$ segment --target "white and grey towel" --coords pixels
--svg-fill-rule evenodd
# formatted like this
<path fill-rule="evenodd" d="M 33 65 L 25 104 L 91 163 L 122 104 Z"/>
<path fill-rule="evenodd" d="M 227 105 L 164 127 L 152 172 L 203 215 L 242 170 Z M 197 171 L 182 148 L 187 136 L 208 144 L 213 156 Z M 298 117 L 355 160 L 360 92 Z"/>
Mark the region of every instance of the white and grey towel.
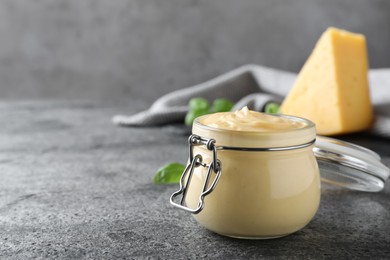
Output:
<path fill-rule="evenodd" d="M 113 123 L 124 126 L 152 126 L 183 122 L 188 109 L 188 103 L 191 98 L 196 97 L 203 97 L 211 101 L 217 98 L 227 98 L 235 102 L 234 109 L 239 109 L 247 105 L 251 110 L 261 111 L 266 103 L 273 101 L 282 101 L 289 91 L 295 80 L 296 74 L 276 69 L 255 65 L 246 65 L 226 73 L 206 82 L 187 88 L 178 90 L 165 95 L 155 101 L 148 110 L 132 115 L 118 115 L 113 118 Z M 369 71 L 369 75 L 371 98 L 375 109 L 376 117 L 376 121 L 371 132 L 379 136 L 390 138 L 390 68 L 384 69 L 373 69 Z"/>

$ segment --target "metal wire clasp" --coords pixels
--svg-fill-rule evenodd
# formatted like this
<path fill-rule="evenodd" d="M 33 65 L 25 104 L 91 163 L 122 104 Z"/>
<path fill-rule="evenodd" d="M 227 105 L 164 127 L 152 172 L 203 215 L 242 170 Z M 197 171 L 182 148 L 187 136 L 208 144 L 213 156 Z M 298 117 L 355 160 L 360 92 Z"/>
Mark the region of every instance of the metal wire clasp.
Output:
<path fill-rule="evenodd" d="M 217 158 L 217 148 L 215 144 L 216 141 L 213 139 L 205 139 L 197 135 L 192 134 L 188 139 L 189 145 L 189 162 L 184 171 L 181 177 L 180 182 L 180 189 L 172 194 L 170 199 L 170 203 L 174 206 L 184 210 L 191 213 L 196 214 L 200 212 L 204 207 L 204 198 L 214 190 L 217 183 L 220 177 L 221 173 L 221 162 Z M 185 199 L 192 179 L 193 173 L 195 168 L 199 167 L 199 166 L 208 168 L 206 177 L 200 194 L 198 206 L 195 208 L 190 208 L 185 205 Z M 213 158 L 209 165 L 203 162 L 203 157 L 199 154 L 194 155 L 194 146 L 205 145 L 208 150 L 212 152 Z M 209 187 L 210 179 L 213 172 L 217 175 Z M 179 203 L 175 202 L 175 198 L 181 195 L 180 201 Z"/>

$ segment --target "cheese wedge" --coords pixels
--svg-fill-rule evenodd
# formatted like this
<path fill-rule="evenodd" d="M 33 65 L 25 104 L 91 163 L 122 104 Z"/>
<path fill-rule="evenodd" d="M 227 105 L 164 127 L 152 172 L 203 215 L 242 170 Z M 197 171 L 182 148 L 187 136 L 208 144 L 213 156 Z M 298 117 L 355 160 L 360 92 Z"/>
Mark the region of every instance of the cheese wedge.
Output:
<path fill-rule="evenodd" d="M 364 35 L 349 32 L 335 28 L 328 28 L 321 36 L 311 54 L 301 70 L 292 88 L 282 104 L 281 109 L 282 113 L 293 115 L 309 119 L 316 124 L 317 133 L 321 135 L 332 135 L 350 133 L 364 130 L 370 127 L 374 119 L 372 106 L 370 98 L 368 80 L 368 63 L 367 58 L 366 43 Z"/>

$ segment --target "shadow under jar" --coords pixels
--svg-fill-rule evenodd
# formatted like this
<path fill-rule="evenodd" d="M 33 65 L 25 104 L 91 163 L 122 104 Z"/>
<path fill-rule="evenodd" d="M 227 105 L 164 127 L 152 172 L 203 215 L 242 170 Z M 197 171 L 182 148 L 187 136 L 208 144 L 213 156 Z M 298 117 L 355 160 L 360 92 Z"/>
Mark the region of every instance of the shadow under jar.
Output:
<path fill-rule="evenodd" d="M 188 165 L 183 174 L 180 185 L 180 190 L 174 193 L 171 198 L 171 203 L 180 208 L 193 213 L 196 220 L 204 227 L 219 234 L 232 237 L 251 239 L 264 239 L 280 237 L 290 234 L 299 230 L 309 223 L 317 211 L 320 201 L 320 177 L 318 165 L 312 150 L 316 136 L 315 125 L 311 122 L 301 118 L 283 115 L 268 115 L 246 110 L 202 116 L 196 119 L 193 125 L 192 134 L 189 139 L 190 156 Z M 220 119 L 221 124 L 214 122 Z"/>

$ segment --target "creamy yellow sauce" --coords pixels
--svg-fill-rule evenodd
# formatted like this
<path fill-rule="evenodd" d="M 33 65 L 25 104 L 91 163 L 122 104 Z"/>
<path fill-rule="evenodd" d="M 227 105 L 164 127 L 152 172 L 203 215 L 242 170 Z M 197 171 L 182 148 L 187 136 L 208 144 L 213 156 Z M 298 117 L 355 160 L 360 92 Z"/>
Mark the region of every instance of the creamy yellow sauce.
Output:
<path fill-rule="evenodd" d="M 269 238 L 283 236 L 294 232 L 304 227 L 313 217 L 318 209 L 320 198 L 320 177 L 317 163 L 312 151 L 312 145 L 305 148 L 284 151 L 255 152 L 228 150 L 218 150 L 217 156 L 221 163 L 222 167 L 221 177 L 214 191 L 205 197 L 205 205 L 202 211 L 194 217 L 200 224 L 208 229 L 223 235 L 244 238 Z M 270 145 L 285 146 L 304 143 L 315 138 L 315 128 L 310 122 L 283 117 L 277 117 L 254 112 L 245 108 L 236 112 L 220 113 L 206 116 L 194 123 L 193 133 L 208 138 L 215 138 L 216 142 L 227 146 L 244 147 L 242 146 L 266 147 Z M 186 202 L 189 207 L 196 208 L 199 202 L 199 198 L 207 171 L 207 167 L 200 166 L 195 169 L 186 198 Z M 203 146 L 196 146 L 193 154 L 200 154 L 206 164 L 210 164 L 213 158 L 212 153 Z M 253 131 L 260 132 L 254 135 Z"/>
<path fill-rule="evenodd" d="M 202 118 L 201 123 L 208 126 L 221 129 L 240 131 L 257 131 L 264 132 L 283 131 L 302 128 L 308 125 L 303 122 L 294 121 L 287 118 L 275 116 L 253 111 L 249 110 L 246 106 L 240 110 L 233 112 L 225 112 L 212 114 L 206 117 Z"/>

